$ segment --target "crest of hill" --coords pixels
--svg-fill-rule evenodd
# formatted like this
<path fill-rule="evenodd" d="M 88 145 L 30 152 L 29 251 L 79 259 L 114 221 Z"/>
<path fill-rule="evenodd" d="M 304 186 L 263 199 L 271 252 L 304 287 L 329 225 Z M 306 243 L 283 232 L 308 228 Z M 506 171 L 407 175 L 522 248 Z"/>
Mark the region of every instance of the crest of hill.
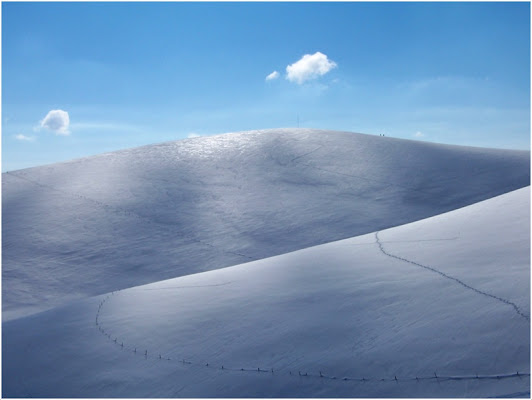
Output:
<path fill-rule="evenodd" d="M 304 129 L 278 129 L 236 133 L 158 144 L 3 174 L 3 319 L 10 319 L 60 305 L 70 300 L 198 272 L 222 268 L 395 226 L 443 213 L 529 185 L 530 152 L 453 146 L 351 133 Z"/>

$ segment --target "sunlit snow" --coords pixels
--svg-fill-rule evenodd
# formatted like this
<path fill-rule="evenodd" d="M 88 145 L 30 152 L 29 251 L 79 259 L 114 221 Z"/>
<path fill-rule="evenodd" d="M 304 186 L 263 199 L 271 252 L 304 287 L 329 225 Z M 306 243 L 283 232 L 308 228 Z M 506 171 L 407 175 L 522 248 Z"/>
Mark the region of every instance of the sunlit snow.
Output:
<path fill-rule="evenodd" d="M 456 147 L 340 132 L 305 130 L 274 130 L 239 133 L 167 143 L 3 174 L 3 397 L 530 397 L 530 222 L 529 152 Z M 25 316 L 46 307 L 51 310 Z"/>

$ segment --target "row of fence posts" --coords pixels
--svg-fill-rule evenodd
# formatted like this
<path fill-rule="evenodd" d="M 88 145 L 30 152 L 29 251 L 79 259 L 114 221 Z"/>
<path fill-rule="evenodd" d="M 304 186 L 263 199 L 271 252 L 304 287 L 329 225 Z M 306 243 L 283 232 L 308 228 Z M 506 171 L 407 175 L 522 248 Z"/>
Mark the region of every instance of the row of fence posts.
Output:
<path fill-rule="evenodd" d="M 461 380 L 484 379 L 501 379 L 517 377 L 529 377 L 531 373 L 522 373 L 518 372 L 510 374 L 488 375 L 462 376 L 438 376 L 435 371 L 433 376 L 409 378 L 399 378 L 395 375 L 394 378 L 360 378 L 348 377 L 338 378 L 334 376 L 325 375 L 321 370 L 318 374 L 313 374 L 306 372 L 297 371 L 297 375 L 291 371 L 287 371 L 289 376 L 293 376 L 309 378 L 317 378 L 334 380 L 367 382 L 372 381 L 389 382 L 431 380 Z M 138 354 L 136 347 L 130 348 L 124 345 L 123 340 L 119 343 L 117 338 L 112 339 L 111 335 L 103 329 L 99 321 L 100 312 L 104 304 L 115 293 L 114 291 L 100 302 L 96 316 L 95 323 L 101 333 L 114 343 L 118 345 L 123 349 L 125 348 L 131 350 L 133 353 Z M 262 369 L 259 367 L 255 369 L 245 368 L 228 368 L 223 365 L 217 369 L 228 371 L 232 371 L 268 373 L 274 374 L 274 368 Z M 182 358 L 179 362 L 185 365 L 197 364 Z M 159 353 L 157 359 L 161 360 L 172 361 L 170 357 L 164 357 Z M 203 367 L 217 368 L 207 362 Z M 143 354 L 146 360 L 148 357 L 148 350 L 146 349 Z"/>

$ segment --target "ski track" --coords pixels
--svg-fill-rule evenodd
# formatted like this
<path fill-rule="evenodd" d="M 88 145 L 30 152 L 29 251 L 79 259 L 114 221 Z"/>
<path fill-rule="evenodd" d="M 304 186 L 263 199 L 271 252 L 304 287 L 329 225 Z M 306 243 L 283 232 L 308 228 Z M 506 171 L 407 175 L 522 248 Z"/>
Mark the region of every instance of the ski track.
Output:
<path fill-rule="evenodd" d="M 292 163 L 297 160 L 307 156 L 320 150 L 325 146 L 322 145 L 312 150 L 300 155 L 295 157 L 290 160 L 290 163 Z"/>
<path fill-rule="evenodd" d="M 492 294 L 487 292 L 482 291 L 476 288 L 471 286 L 464 282 L 459 279 L 449 275 L 435 268 L 425 265 L 416 262 L 390 253 L 385 250 L 382 243 L 379 238 L 378 234 L 378 230 L 375 234 L 375 238 L 381 252 L 385 255 L 392 258 L 423 268 L 432 272 L 436 273 L 445 278 L 453 281 L 459 284 L 467 289 L 471 290 L 479 294 L 496 300 L 512 307 L 516 313 L 527 321 L 530 321 L 530 317 L 522 312 L 516 304 L 508 300 Z"/>
<path fill-rule="evenodd" d="M 393 382 L 422 381 L 433 380 L 437 382 L 446 381 L 481 380 L 496 380 L 516 378 L 530 377 L 530 373 L 525 373 L 521 372 L 484 375 L 459 375 L 455 376 L 449 375 L 438 376 L 436 371 L 432 376 L 401 377 L 393 376 L 395 377 L 358 377 L 348 376 L 340 377 L 325 374 L 321 371 L 315 372 L 303 372 L 300 370 L 287 370 L 287 367 L 297 361 L 297 359 L 287 364 L 282 368 L 275 370 L 272 368 L 235 368 L 234 366 L 220 365 L 216 365 L 206 361 L 200 362 L 194 362 L 183 359 L 172 358 L 157 352 L 153 353 L 146 348 L 132 346 L 124 342 L 105 330 L 99 320 L 101 311 L 106 302 L 120 292 L 119 290 L 107 295 L 99 304 L 95 319 L 95 325 L 98 329 L 111 343 L 116 345 L 123 351 L 125 350 L 141 356 L 145 359 L 157 359 L 163 362 L 172 362 L 188 366 L 207 368 L 211 369 L 236 373 L 266 373 L 279 376 L 289 376 L 293 378 L 306 379 L 321 379 L 348 382 Z M 174 287 L 174 289 L 180 289 L 202 287 L 224 286 L 233 282 L 225 282 L 219 284 L 196 286 L 188 286 Z"/>

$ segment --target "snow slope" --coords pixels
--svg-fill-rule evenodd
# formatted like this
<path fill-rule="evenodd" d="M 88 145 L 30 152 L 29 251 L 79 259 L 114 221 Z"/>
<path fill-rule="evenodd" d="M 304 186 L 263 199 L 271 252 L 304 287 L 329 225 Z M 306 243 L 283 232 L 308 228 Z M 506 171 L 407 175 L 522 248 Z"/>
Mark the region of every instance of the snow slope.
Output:
<path fill-rule="evenodd" d="M 167 280 L 78 301 L 67 306 L 3 323 L 3 396 L 46 397 L 445 397 L 530 396 L 530 314 L 530 188 L 528 187 L 457 210 L 409 224 L 231 267 Z"/>
<path fill-rule="evenodd" d="M 350 133 L 301 129 L 279 129 L 247 132 L 184 140 L 128 150 L 2 174 L 3 321 L 65 304 L 72 300 L 161 280 L 234 265 L 403 224 L 438 214 L 529 185 L 530 152 L 459 147 Z"/>

